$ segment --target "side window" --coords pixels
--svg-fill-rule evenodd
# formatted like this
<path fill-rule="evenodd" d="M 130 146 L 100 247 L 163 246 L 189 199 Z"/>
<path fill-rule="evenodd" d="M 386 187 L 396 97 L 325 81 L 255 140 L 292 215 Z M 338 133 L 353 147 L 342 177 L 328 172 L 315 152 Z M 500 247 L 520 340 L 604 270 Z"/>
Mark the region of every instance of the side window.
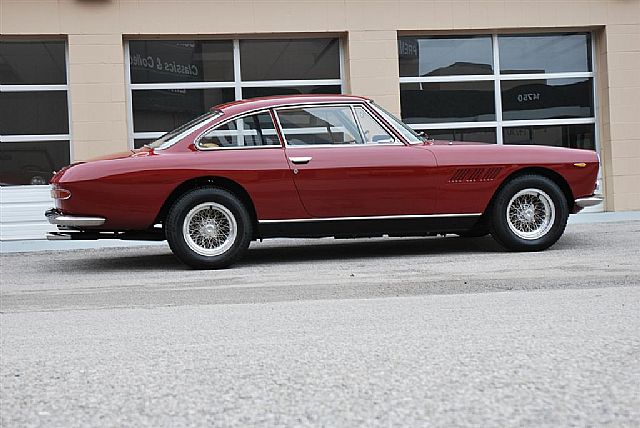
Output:
<path fill-rule="evenodd" d="M 198 146 L 202 148 L 209 148 L 275 146 L 279 146 L 280 144 L 271 116 L 268 112 L 261 112 L 228 122 L 209 131 L 200 138 Z"/>
<path fill-rule="evenodd" d="M 358 119 L 364 135 L 365 143 L 370 144 L 387 144 L 395 142 L 395 138 L 391 135 L 362 107 L 354 107 L 355 113 Z"/>
<path fill-rule="evenodd" d="M 282 131 L 288 144 L 293 146 L 306 145 L 333 145 L 362 144 L 363 142 L 350 107 L 346 106 L 328 106 L 324 107 L 311 107 L 284 109 L 277 111 Z"/>

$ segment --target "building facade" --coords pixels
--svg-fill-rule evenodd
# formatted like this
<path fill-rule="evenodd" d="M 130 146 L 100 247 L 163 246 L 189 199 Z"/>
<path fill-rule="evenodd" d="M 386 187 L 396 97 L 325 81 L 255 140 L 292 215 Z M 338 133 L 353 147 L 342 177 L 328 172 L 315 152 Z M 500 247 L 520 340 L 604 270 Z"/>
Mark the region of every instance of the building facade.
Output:
<path fill-rule="evenodd" d="M 286 1 L 164 1 L 92 0 L 26 1 L 0 0 L 0 175 L 2 239 L 43 236 L 42 207 L 49 203 L 46 183 L 54 170 L 68 163 L 140 146 L 222 102 L 265 95 L 300 93 L 348 93 L 369 96 L 413 126 L 435 138 L 480 141 L 497 144 L 542 144 L 598 150 L 602 162 L 600 186 L 606 202 L 602 210 L 640 210 L 640 136 L 640 0 L 592 1 L 455 1 L 358 1 L 308 0 Z"/>

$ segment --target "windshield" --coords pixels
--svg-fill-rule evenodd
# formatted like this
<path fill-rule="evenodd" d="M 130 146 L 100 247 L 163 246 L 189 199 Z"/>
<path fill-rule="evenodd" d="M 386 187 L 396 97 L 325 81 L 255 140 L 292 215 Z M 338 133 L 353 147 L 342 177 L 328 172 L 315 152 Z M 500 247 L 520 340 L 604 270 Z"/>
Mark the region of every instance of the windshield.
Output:
<path fill-rule="evenodd" d="M 411 128 L 380 106 L 374 103 L 371 103 L 374 107 L 383 117 L 388 122 L 400 133 L 403 135 L 403 136 L 409 143 L 414 144 L 422 143 L 424 142 L 423 138 Z"/>
<path fill-rule="evenodd" d="M 206 113 L 192 120 L 169 132 L 165 134 L 158 139 L 144 146 L 145 147 L 153 149 L 164 149 L 169 147 L 178 141 L 180 138 L 175 138 L 184 132 L 200 125 L 207 121 L 219 116 L 223 113 L 217 109 Z"/>

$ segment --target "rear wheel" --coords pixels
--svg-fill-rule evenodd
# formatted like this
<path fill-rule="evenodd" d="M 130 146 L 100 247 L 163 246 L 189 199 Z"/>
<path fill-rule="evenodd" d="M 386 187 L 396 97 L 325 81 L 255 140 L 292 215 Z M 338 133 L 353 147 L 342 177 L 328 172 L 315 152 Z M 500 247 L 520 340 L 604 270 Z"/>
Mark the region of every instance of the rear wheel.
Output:
<path fill-rule="evenodd" d="M 170 247 L 176 256 L 187 265 L 200 269 L 218 269 L 227 267 L 239 259 L 245 252 L 250 242 L 252 234 L 252 224 L 250 215 L 240 200 L 228 191 L 214 188 L 199 188 L 186 193 L 175 202 L 168 213 L 165 225 L 166 234 Z"/>
<path fill-rule="evenodd" d="M 490 209 L 491 213 L 491 233 L 498 243 L 508 249 L 515 251 L 538 251 L 546 249 L 555 243 L 563 234 L 569 214 L 566 198 L 558 185 L 546 177 L 534 175 L 526 175 L 515 178 L 507 183 L 496 197 Z"/>

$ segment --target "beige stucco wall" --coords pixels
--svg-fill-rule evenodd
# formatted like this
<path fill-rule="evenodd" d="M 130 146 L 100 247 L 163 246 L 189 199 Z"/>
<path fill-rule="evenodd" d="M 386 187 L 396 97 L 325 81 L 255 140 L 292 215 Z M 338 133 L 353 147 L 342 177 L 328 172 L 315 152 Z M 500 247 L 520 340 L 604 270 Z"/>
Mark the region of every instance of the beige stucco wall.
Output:
<path fill-rule="evenodd" d="M 127 125 L 123 38 L 154 35 L 252 36 L 256 34 L 327 33 L 342 35 L 345 45 L 345 79 L 349 92 L 372 97 L 392 111 L 399 113 L 398 68 L 396 46 L 397 31 L 511 31 L 545 29 L 594 29 L 596 33 L 600 141 L 605 180 L 606 210 L 640 209 L 640 136 L 640 0 L 557 1 L 553 0 L 523 1 L 430 0 L 414 1 L 303 0 L 287 1 L 223 1 L 35 0 L 0 0 L 0 34 L 4 36 L 25 35 L 62 35 L 69 39 L 69 73 L 74 159 L 82 159 L 127 148 Z"/>

